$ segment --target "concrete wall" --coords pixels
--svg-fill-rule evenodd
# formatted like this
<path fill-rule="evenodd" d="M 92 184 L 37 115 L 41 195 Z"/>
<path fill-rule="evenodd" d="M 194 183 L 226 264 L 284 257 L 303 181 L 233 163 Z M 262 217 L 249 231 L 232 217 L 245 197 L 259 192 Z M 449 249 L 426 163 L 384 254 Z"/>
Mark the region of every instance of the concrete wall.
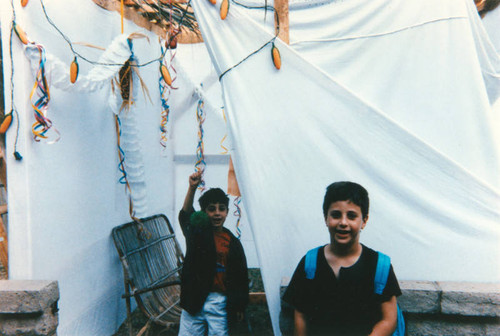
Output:
<path fill-rule="evenodd" d="M 440 336 L 444 335 L 463 336 L 489 336 L 500 335 L 500 284 L 492 283 L 451 282 L 413 281 L 399 281 L 402 294 L 398 299 L 398 303 L 405 317 L 406 331 L 409 336 Z M 280 318 L 280 327 L 285 335 L 292 334 L 293 330 L 293 310 L 283 302 Z M 284 277 L 281 288 L 283 294 L 290 280 Z"/>

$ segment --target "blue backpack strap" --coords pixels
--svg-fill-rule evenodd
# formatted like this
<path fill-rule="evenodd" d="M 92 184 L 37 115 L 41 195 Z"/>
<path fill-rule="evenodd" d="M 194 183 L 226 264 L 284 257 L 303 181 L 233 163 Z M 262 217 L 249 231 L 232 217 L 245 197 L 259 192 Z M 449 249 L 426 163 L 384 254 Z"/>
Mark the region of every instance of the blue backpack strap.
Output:
<path fill-rule="evenodd" d="M 305 257 L 305 263 L 304 270 L 305 268 L 306 279 L 310 280 L 314 279 L 316 270 L 317 262 L 317 258 L 319 250 L 322 246 L 319 246 L 315 248 L 308 251 Z"/>
<path fill-rule="evenodd" d="M 375 275 L 374 286 L 374 293 L 381 295 L 385 288 L 388 278 L 390 270 L 391 262 L 390 257 L 378 251 L 378 258 L 376 271 Z M 397 324 L 396 329 L 392 336 L 405 336 L 405 326 L 404 317 L 402 312 L 399 306 L 397 306 Z"/>
<path fill-rule="evenodd" d="M 405 324 L 404 317 L 402 311 L 398 304 L 397 309 L 397 326 L 395 332 L 391 335 L 394 336 L 404 336 L 405 334 Z"/>
<path fill-rule="evenodd" d="M 376 271 L 375 276 L 374 285 L 374 289 L 375 293 L 381 295 L 383 292 L 386 285 L 390 269 L 391 262 L 390 257 L 378 251 L 378 258 Z"/>

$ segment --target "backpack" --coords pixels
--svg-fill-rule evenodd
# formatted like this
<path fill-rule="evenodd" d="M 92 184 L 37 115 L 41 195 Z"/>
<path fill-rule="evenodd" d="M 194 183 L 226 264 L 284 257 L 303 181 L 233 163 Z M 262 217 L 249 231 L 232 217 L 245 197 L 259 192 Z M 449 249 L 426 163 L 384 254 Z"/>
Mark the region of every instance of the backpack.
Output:
<path fill-rule="evenodd" d="M 391 264 L 390 257 L 378 251 L 378 257 L 376 270 L 374 282 L 374 292 L 379 295 L 381 295 L 386 285 L 389 274 Z M 318 252 L 322 246 L 309 250 L 306 255 L 305 259 L 305 263 L 304 270 L 305 268 L 306 279 L 314 280 L 316 269 Z M 397 305 L 397 324 L 396 329 L 392 335 L 393 336 L 405 336 L 405 324 L 403 315 L 401 309 Z"/>

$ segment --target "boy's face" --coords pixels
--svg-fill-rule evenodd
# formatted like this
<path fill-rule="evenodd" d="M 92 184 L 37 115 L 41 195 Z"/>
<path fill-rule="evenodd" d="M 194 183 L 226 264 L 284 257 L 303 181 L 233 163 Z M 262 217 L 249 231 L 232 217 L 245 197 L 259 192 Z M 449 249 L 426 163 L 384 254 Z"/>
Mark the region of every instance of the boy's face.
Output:
<path fill-rule="evenodd" d="M 331 204 L 327 212 L 325 220 L 327 226 L 330 233 L 331 243 L 339 246 L 343 246 L 347 247 L 359 244 L 359 236 L 360 232 L 366 225 L 368 218 L 363 219 L 361 209 L 359 206 L 349 201 L 338 201 Z"/>
<path fill-rule="evenodd" d="M 228 209 L 225 204 L 217 203 L 211 203 L 206 207 L 205 211 L 209 218 L 211 223 L 212 227 L 217 228 L 221 228 L 223 225 L 225 221 L 228 214 Z"/>

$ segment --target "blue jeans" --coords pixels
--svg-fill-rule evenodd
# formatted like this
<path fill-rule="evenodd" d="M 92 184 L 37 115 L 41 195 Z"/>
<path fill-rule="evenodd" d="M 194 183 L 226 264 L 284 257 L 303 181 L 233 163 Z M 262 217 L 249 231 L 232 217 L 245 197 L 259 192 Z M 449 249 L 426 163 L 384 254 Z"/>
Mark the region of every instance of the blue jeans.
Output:
<path fill-rule="evenodd" d="M 220 293 L 210 292 L 201 311 L 195 315 L 191 315 L 187 311 L 183 310 L 181 316 L 179 332 L 178 336 L 204 336 L 208 326 L 208 336 L 229 336 L 228 329 L 226 303 L 226 296 Z"/>

